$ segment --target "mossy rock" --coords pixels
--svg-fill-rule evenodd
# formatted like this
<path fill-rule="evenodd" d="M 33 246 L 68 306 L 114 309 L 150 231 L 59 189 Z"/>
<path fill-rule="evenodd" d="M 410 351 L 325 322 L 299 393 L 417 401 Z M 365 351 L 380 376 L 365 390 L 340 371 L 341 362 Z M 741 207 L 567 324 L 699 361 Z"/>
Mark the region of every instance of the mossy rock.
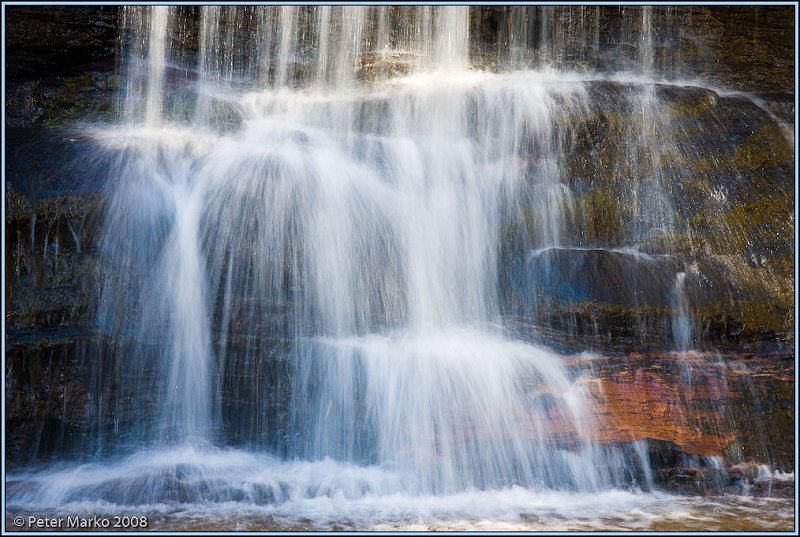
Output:
<path fill-rule="evenodd" d="M 792 91 L 793 69 L 792 55 L 794 26 L 791 6 L 704 6 L 696 8 L 690 27 L 705 37 L 706 48 L 700 74 L 734 89 L 745 91 L 756 91 L 770 88 L 774 91 Z"/>
<path fill-rule="evenodd" d="M 30 218 L 32 212 L 30 203 L 25 195 L 17 191 L 12 184 L 6 183 L 6 221 L 7 225 L 13 222 Z"/>
<path fill-rule="evenodd" d="M 690 218 L 687 222 L 693 234 L 704 248 L 716 254 L 739 254 L 750 257 L 755 256 L 757 264 L 762 264 L 774 258 L 783 258 L 791 253 L 787 250 L 794 235 L 793 222 L 793 201 L 787 196 L 777 195 L 759 199 L 755 202 L 732 206 L 728 209 L 709 208 Z"/>
<path fill-rule="evenodd" d="M 585 245 L 610 246 L 619 246 L 624 242 L 625 233 L 620 196 L 609 187 L 597 187 L 576 201 L 576 222 L 579 230 L 579 236 Z"/>
<path fill-rule="evenodd" d="M 782 166 L 791 166 L 794 162 L 794 153 L 787 140 L 788 135 L 780 123 L 772 122 L 764 125 L 738 147 L 731 160 L 731 164 L 739 168 L 756 168 Z"/>
<path fill-rule="evenodd" d="M 659 99 L 665 102 L 669 111 L 669 115 L 672 120 L 680 119 L 683 120 L 687 119 L 696 120 L 710 111 L 716 106 L 719 96 L 715 91 L 704 88 L 681 87 L 677 88 L 673 86 L 657 86 Z"/>
<path fill-rule="evenodd" d="M 98 194 L 86 196 L 67 195 L 41 199 L 32 209 L 29 199 L 7 184 L 7 204 L 13 208 L 7 213 L 6 230 L 7 242 L 6 275 L 7 320 L 10 326 L 57 326 L 90 322 L 98 298 L 96 284 L 99 277 L 99 258 L 93 251 L 97 235 L 102 204 Z"/>

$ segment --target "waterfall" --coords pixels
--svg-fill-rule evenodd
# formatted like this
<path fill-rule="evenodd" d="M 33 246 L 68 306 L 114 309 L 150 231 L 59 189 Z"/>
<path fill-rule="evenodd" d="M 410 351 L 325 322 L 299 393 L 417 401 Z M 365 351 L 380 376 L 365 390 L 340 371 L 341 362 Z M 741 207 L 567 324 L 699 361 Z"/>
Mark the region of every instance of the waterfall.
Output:
<path fill-rule="evenodd" d="M 156 228 L 143 227 L 134 204 L 132 219 L 117 214 L 106 224 L 109 243 L 120 244 L 121 236 L 132 250 L 128 259 L 144 248 L 133 236 L 145 236 L 154 258 L 143 256 L 129 278 L 118 274 L 108 285 L 136 289 L 137 342 L 154 336 L 172 343 L 155 350 L 152 365 L 166 380 L 154 388 L 162 397 L 163 415 L 145 418 L 133 430 L 152 431 L 158 445 L 213 443 L 239 430 L 248 444 L 275 445 L 287 456 L 381 465 L 408 476 L 405 488 L 418 494 L 517 485 L 594 491 L 627 480 L 626 463 L 607 464 L 605 449 L 594 444 L 590 394 L 574 382 L 560 357 L 504 336 L 498 294 L 498 243 L 503 219 L 520 210 L 521 200 L 535 200 L 546 242 L 558 241 L 564 185 L 560 182 L 561 147 L 552 125 L 560 118 L 586 105 L 580 85 L 564 85 L 523 72 L 497 77 L 470 71 L 467 64 L 467 8 L 421 9 L 431 33 L 419 36 L 419 49 L 430 55 L 419 64 L 420 73 L 372 87 L 354 88 L 353 70 L 362 49 L 367 10 L 314 12 L 320 18 L 308 27 L 328 34 L 332 24 L 342 25 L 332 65 L 335 74 L 321 86 L 294 89 L 288 85 L 290 64 L 297 56 L 299 8 L 284 6 L 277 13 L 275 84 L 227 96 L 242 117 L 235 132 L 216 132 L 214 97 L 200 92 L 205 112 L 195 117 L 193 134 L 179 125 L 125 137 L 126 165 L 120 170 L 122 187 L 114 195 L 123 214 L 132 187 L 162 198 L 144 208 L 153 212 Z M 271 386 L 231 373 L 243 367 L 264 367 L 264 348 L 255 352 L 242 347 L 241 339 L 261 338 L 266 345 L 275 334 L 263 330 L 265 318 L 276 313 L 266 305 L 273 302 L 290 315 L 287 335 L 294 337 L 288 357 L 291 391 L 285 423 L 277 424 L 266 408 L 233 413 L 219 395 L 232 389 L 267 402 Z M 226 41 L 217 36 L 219 8 L 203 8 L 200 73 L 208 73 L 226 57 Z M 152 17 L 150 35 L 162 35 L 165 18 Z M 318 85 L 327 71 L 322 57 L 315 68 Z M 148 104 L 159 81 L 148 84 Z"/>
<path fill-rule="evenodd" d="M 126 8 L 119 122 L 91 132 L 110 168 L 101 249 L 106 271 L 96 322 L 99 331 L 114 339 L 113 411 L 125 416 L 110 436 L 97 433 L 94 446 L 105 458 L 70 474 L 54 472 L 17 497 L 34 505 L 92 501 L 119 505 L 242 504 L 261 507 L 308 502 L 435 502 L 445 498 L 506 498 L 517 518 L 535 493 L 585 499 L 593 494 L 618 494 L 634 506 L 655 487 L 646 436 L 612 436 L 592 353 L 562 353 L 543 345 L 541 310 L 616 292 L 638 307 L 642 288 L 670 305 L 674 350 L 688 352 L 694 342 L 684 271 L 659 288 L 678 261 L 665 251 L 682 231 L 673 200 L 687 173 L 664 164 L 686 153 L 681 141 L 668 138 L 675 111 L 662 95 L 673 87 L 653 82 L 659 65 L 653 33 L 657 14 L 649 6 L 624 19 L 636 69 L 603 79 L 592 70 L 564 71 L 571 54 L 599 54 L 599 10 L 509 7 L 497 18 L 501 39 L 476 50 L 476 13 L 466 6 L 282 6 L 203 6 L 191 13 L 167 6 Z M 608 282 L 609 293 L 560 285 L 565 270 L 582 271 L 560 260 L 573 253 L 639 268 L 644 277 Z M 625 142 L 609 150 L 604 131 Z M 599 135 L 581 121 L 598 117 Z M 515 316 L 532 322 L 521 336 Z M 614 158 L 596 158 L 598 146 Z M 597 213 L 611 224 L 600 230 Z M 493 62 L 485 56 L 502 45 Z M 122 412 L 131 399 L 137 410 Z"/>
<path fill-rule="evenodd" d="M 584 88 L 530 71 L 493 75 L 468 69 L 468 8 L 418 8 L 417 73 L 357 87 L 354 72 L 365 47 L 368 12 L 365 8 L 304 10 L 286 5 L 273 13 L 278 29 L 268 51 L 261 52 L 274 81 L 262 89 L 256 72 L 238 93 L 212 94 L 200 89 L 191 131 L 169 116 L 159 131 L 110 131 L 106 140 L 111 147 L 124 146 L 114 213 L 106 225 L 107 243 L 126 250 L 116 257 L 133 261 L 107 283 L 112 308 L 124 300 L 137 319 L 129 325 L 136 351 L 158 374 L 140 387 L 155 394 L 164 413 L 135 420 L 129 434 L 163 446 L 225 444 L 227 437 L 292 458 L 380 465 L 407 477 L 402 489 L 416 493 L 440 493 L 518 485 L 591 491 L 622 483 L 631 477 L 631 468 L 595 443 L 591 396 L 570 374 L 561 357 L 505 336 L 498 292 L 498 247 L 503 221 L 534 204 L 542 242 L 558 245 L 569 195 L 560 176 L 562 142 L 552 126 L 588 106 Z M 235 42 L 219 36 L 221 16 L 237 21 L 238 15 L 207 6 L 201 10 L 200 74 L 225 85 Z M 286 364 L 290 389 L 283 419 L 268 407 L 247 407 L 224 396 L 231 391 L 267 404 L 276 386 L 262 381 L 263 369 L 276 360 Z M 165 58 L 149 56 L 145 125 L 158 124 Z M 327 55 L 310 62 L 309 86 L 295 88 L 295 69 L 306 38 Z M 164 41 L 167 8 L 152 12 L 147 36 Z M 231 130 L 218 128 L 219 108 L 232 106 L 238 117 Z M 276 337 L 291 338 L 286 356 L 267 355 Z M 284 332 L 266 326 L 278 313 L 287 317 Z M 386 12 L 381 31 L 390 32 Z M 376 39 L 389 46 L 389 35 Z M 131 86 L 129 99 L 140 98 Z M 152 347 L 153 339 L 170 343 Z"/>
<path fill-rule="evenodd" d="M 679 272 L 676 276 L 674 289 L 672 299 L 672 330 L 675 349 L 680 352 L 686 352 L 692 348 L 693 332 L 688 300 L 686 294 L 685 284 L 686 272 Z"/>

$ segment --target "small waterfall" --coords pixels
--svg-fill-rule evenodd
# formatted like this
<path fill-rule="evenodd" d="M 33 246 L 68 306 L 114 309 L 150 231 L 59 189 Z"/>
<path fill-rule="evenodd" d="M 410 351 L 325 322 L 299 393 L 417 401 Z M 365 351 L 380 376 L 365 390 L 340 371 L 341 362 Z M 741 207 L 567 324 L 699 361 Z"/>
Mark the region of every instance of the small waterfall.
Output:
<path fill-rule="evenodd" d="M 295 60 L 291 56 L 296 49 L 293 42 L 295 38 L 295 31 L 297 23 L 297 9 L 290 6 L 281 6 L 280 11 L 279 22 L 280 34 L 278 44 L 279 44 L 275 79 L 275 87 L 280 88 L 285 87 L 289 81 L 289 65 L 290 59 Z"/>
<path fill-rule="evenodd" d="M 141 124 L 150 127 L 158 127 L 168 116 L 171 99 L 166 93 L 167 78 L 173 53 L 172 42 L 174 35 L 170 28 L 177 23 L 176 8 L 167 6 L 154 6 L 152 9 L 140 6 L 123 9 L 123 29 L 131 39 L 126 55 L 122 62 L 122 73 L 127 81 L 123 101 L 120 106 L 121 116 L 126 124 Z"/>
<path fill-rule="evenodd" d="M 145 124 L 149 126 L 156 126 L 160 124 L 162 117 L 162 110 L 164 98 L 164 86 L 165 60 L 169 51 L 166 41 L 169 18 L 169 8 L 165 6 L 156 6 L 151 11 L 148 57 L 148 76 L 145 119 Z"/>
<path fill-rule="evenodd" d="M 559 356 L 502 336 L 498 288 L 498 239 L 503 221 L 533 204 L 537 217 L 532 234 L 546 245 L 559 245 L 571 199 L 560 177 L 562 142 L 552 125 L 587 106 L 584 89 L 531 73 L 488 75 L 468 70 L 468 8 L 418 8 L 413 13 L 422 26 L 415 38 L 419 73 L 374 87 L 355 87 L 355 71 L 372 31 L 373 9 L 283 7 L 268 12 L 277 20 L 270 50 L 261 52 L 274 76 L 267 89 L 253 86 L 265 77 L 256 75 L 239 95 L 218 96 L 199 88 L 192 132 L 176 124 L 160 132 L 108 133 L 106 143 L 125 146 L 114 213 L 107 223 L 107 241 L 133 264 L 109 281 L 107 294 L 128 302 L 138 320 L 127 327 L 145 361 L 156 371 L 155 385 L 141 386 L 158 394 L 161 416 L 144 416 L 128 426 L 135 437 L 148 430 L 158 445 L 218 443 L 239 430 L 251 444 L 276 447 L 288 457 L 381 465 L 408 477 L 404 489 L 417 493 L 441 493 L 509 486 L 599 490 L 630 478 L 630 466 L 594 443 L 590 395 L 573 380 Z M 225 401 L 231 389 L 266 402 L 270 387 L 240 374 L 266 367 L 264 355 L 241 338 L 260 338 L 267 345 L 277 336 L 293 338 L 287 361 L 292 384 L 284 421 L 262 408 L 249 411 Z M 221 33 L 223 21 L 244 20 L 227 8 L 209 6 L 201 9 L 199 74 L 225 87 L 246 73 L 236 66 L 234 43 Z M 149 66 L 148 103 L 162 95 L 164 51 Z M 312 40 L 323 54 L 314 62 L 302 61 L 302 29 L 319 32 Z M 263 321 L 275 312 L 273 303 L 287 314 L 287 333 L 263 331 Z M 163 40 L 167 8 L 154 10 L 147 35 Z M 213 120 L 230 102 L 240 117 L 230 133 Z M 378 29 L 388 32 L 392 12 L 378 12 Z M 148 126 L 157 108 L 148 104 L 144 112 Z M 311 69 L 309 78 L 297 71 L 301 61 Z M 130 205 L 131 195 L 153 199 Z M 295 89 L 296 80 L 318 85 Z M 376 39 L 386 47 L 392 42 L 387 35 Z M 154 338 L 171 344 L 151 347 Z"/>
<path fill-rule="evenodd" d="M 174 228 L 167 241 L 164 258 L 158 271 L 165 275 L 165 290 L 170 288 L 169 320 L 173 325 L 169 334 L 171 351 L 167 358 L 170 362 L 162 423 L 162 438 L 174 438 L 180 441 L 201 442 L 210 440 L 212 403 L 211 398 L 211 344 L 207 326 L 205 274 L 200 252 L 198 232 L 200 213 L 199 199 L 178 187 L 175 192 L 176 211 Z"/>
<path fill-rule="evenodd" d="M 432 62 L 434 66 L 456 69 L 463 69 L 468 67 L 468 57 L 469 45 L 468 40 L 469 18 L 469 9 L 465 6 L 436 10 L 437 20 L 433 30 L 435 41 L 433 47 L 434 51 Z"/>
<path fill-rule="evenodd" d="M 673 342 L 675 349 L 679 352 L 685 352 L 693 348 L 693 334 L 692 321 L 689 306 L 689 302 L 686 295 L 686 272 L 679 272 L 676 276 L 672 299 L 672 317 L 671 321 L 672 327 Z"/>
<path fill-rule="evenodd" d="M 663 13 L 655 7 L 626 8 L 619 49 L 601 50 L 600 7 L 507 7 L 485 22 L 475 6 L 207 6 L 188 11 L 166 6 L 124 8 L 124 87 L 118 123 L 91 132 L 110 168 L 101 249 L 106 271 L 97 317 L 97 330 L 116 342 L 103 363 L 113 364 L 115 380 L 87 399 L 97 410 L 93 447 L 106 459 L 74 471 L 25 476 L 33 485 L 17 494 L 26 505 L 96 502 L 115 505 L 240 504 L 269 508 L 277 520 L 291 519 L 299 505 L 319 500 L 367 509 L 370 502 L 407 502 L 412 513 L 444 498 L 507 498 L 516 521 L 539 494 L 556 494 L 560 503 L 607 494 L 632 508 L 655 499 L 649 448 L 663 437 L 631 427 L 615 436 L 602 385 L 582 355 L 564 354 L 538 344 L 546 328 L 574 337 L 576 303 L 657 310 L 662 334 L 671 328 L 671 347 L 688 361 L 696 345 L 685 272 L 674 242 L 687 231 L 675 215 L 688 172 L 670 164 L 688 154 L 686 139 L 675 139 L 675 108 L 664 95 L 681 87 L 655 81 L 670 58 L 654 35 Z M 559 307 L 575 315 L 545 328 L 543 311 Z M 498 26 L 496 42 L 475 44 L 483 23 Z M 105 411 L 122 417 L 111 434 L 102 433 Z M 530 324 L 522 335 L 514 323 L 518 316 Z M 625 370 L 614 380 L 625 397 Z M 692 88 L 697 93 L 712 102 L 715 92 Z"/>

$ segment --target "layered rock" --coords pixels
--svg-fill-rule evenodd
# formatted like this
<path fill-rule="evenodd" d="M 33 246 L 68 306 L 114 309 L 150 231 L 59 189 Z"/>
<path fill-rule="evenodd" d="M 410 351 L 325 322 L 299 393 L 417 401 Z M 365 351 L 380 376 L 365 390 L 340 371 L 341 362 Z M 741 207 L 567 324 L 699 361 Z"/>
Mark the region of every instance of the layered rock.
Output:
<path fill-rule="evenodd" d="M 573 240 L 567 247 L 540 249 L 529 217 L 509 222 L 503 237 L 505 311 L 508 325 L 517 336 L 568 351 L 591 348 L 607 357 L 595 361 L 587 387 L 596 399 L 598 441 L 611 444 L 647 440 L 662 483 L 677 483 L 689 468 L 681 457 L 750 459 L 789 470 L 794 459 L 791 451 L 794 325 L 793 81 L 792 27 L 780 6 L 761 8 L 693 7 L 674 15 L 674 22 L 688 26 L 677 38 L 655 34 L 653 69 L 671 64 L 739 93 L 697 87 L 601 81 L 587 85 L 593 108 L 557 127 L 565 140 L 564 179 L 573 197 L 568 223 Z M 79 134 L 86 122 L 112 122 L 115 91 L 124 83 L 114 69 L 120 11 L 109 7 L 8 6 L 7 17 L 6 321 L 7 457 L 12 465 L 70 450 L 102 449 L 136 412 L 155 412 L 146 394 L 129 393 L 115 375 L 126 344 L 95 331 L 94 314 L 100 295 L 103 261 L 98 243 L 104 207 L 104 163 L 92 158 L 91 142 Z M 555 10 L 552 19 L 575 26 L 565 66 L 589 71 L 611 67 L 609 49 L 623 31 L 637 31 L 641 13 L 623 15 L 617 7 L 599 6 L 592 14 L 600 21 L 597 52 L 583 57 L 577 11 Z M 663 234 L 631 235 L 642 209 L 629 196 L 643 169 L 664 172 L 661 182 L 677 223 Z M 251 346 L 251 362 L 239 364 L 229 377 L 255 373 L 269 383 L 288 375 L 279 357 L 287 342 L 281 338 L 256 345 L 240 334 L 231 334 L 231 351 Z M 632 355 L 630 351 L 674 349 L 675 275 L 685 273 L 684 291 L 696 348 L 724 350 L 725 354 L 682 355 L 671 353 Z M 485 43 L 472 60 L 496 69 L 502 10 L 476 7 L 472 13 L 473 40 Z M 408 71 L 407 57 L 367 55 L 359 59 L 360 78 L 369 83 L 380 71 L 399 76 Z M 226 394 L 223 412 L 233 414 L 280 406 L 287 396 L 285 389 L 268 402 L 248 398 L 248 394 Z M 657 126 L 635 123 L 637 95 L 658 100 Z M 227 433 L 232 442 L 245 444 L 259 433 L 257 422 Z M 648 132 L 648 146 L 629 152 L 639 132 Z M 642 59 L 633 45 L 625 52 L 630 65 Z M 745 477 L 748 470 L 728 466 L 728 478 Z M 705 35 L 703 47 L 692 38 Z"/>
<path fill-rule="evenodd" d="M 506 295 L 508 311 L 521 318 L 529 319 L 580 344 L 600 348 L 622 348 L 631 343 L 649 348 L 670 347 L 675 338 L 670 323 L 675 314 L 677 274 L 684 273 L 681 290 L 696 338 L 691 344 L 719 348 L 749 347 L 762 345 L 792 347 L 794 283 L 792 269 L 794 231 L 792 134 L 787 131 L 791 118 L 768 111 L 758 99 L 738 94 L 724 95 L 703 88 L 599 82 L 588 85 L 593 109 L 563 126 L 566 149 L 562 173 L 574 197 L 570 211 L 565 211 L 561 246 L 542 248 L 536 239 L 537 216 L 524 214 L 506 228 L 504 242 L 506 256 Z M 650 126 L 642 127 L 635 104 L 650 107 Z"/>

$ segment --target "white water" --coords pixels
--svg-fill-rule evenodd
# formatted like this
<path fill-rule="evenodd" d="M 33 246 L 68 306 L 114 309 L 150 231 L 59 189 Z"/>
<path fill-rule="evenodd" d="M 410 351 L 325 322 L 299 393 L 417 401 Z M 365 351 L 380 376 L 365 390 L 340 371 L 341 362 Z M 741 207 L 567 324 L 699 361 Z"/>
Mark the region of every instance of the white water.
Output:
<path fill-rule="evenodd" d="M 188 446 L 169 450 L 146 451 L 112 464 L 93 464 L 13 476 L 24 483 L 24 490 L 15 492 L 9 515 L 29 512 L 55 517 L 132 515 L 148 517 L 149 530 L 180 531 L 207 529 L 265 531 L 294 530 L 425 531 L 607 531 L 621 530 L 660 531 L 683 528 L 705 531 L 787 530 L 793 523 L 792 500 L 737 497 L 706 498 L 616 489 L 591 493 L 534 490 L 515 485 L 487 491 L 471 488 L 448 494 L 427 495 L 405 490 L 403 476 L 376 465 L 359 466 L 327 459 L 314 462 L 283 461 L 269 456 L 233 450 L 196 450 Z M 129 501 L 120 506 L 119 499 L 123 494 Z"/>
<path fill-rule="evenodd" d="M 167 373 L 163 416 L 143 420 L 139 430 L 165 444 L 184 441 L 206 443 L 224 436 L 226 425 L 219 420 L 224 369 L 243 357 L 226 345 L 233 333 L 257 336 L 263 310 L 233 311 L 231 305 L 244 298 L 287 305 L 296 339 L 291 358 L 293 379 L 285 442 L 290 456 L 383 464 L 405 475 L 407 489 L 427 493 L 518 485 L 590 491 L 623 484 L 633 476 L 629 463 L 591 442 L 590 399 L 570 376 L 560 356 L 504 337 L 498 329 L 497 244 L 502 218 L 517 211 L 520 198 L 540 207 L 544 242 L 558 241 L 559 225 L 548 213 L 551 193 L 561 192 L 557 158 L 548 157 L 533 169 L 534 181 L 526 182 L 517 163 L 526 144 L 535 144 L 544 155 L 558 155 L 558 143 L 549 129 L 558 116 L 583 106 L 581 85 L 536 72 L 501 75 L 445 71 L 414 76 L 375 89 L 346 91 L 337 99 L 307 91 L 244 92 L 235 104 L 245 120 L 235 133 L 191 132 L 167 125 L 157 130 L 114 130 L 100 135 L 105 143 L 126 155 L 108 227 L 109 240 L 132 250 L 116 258 L 128 280 L 110 282 L 109 293 L 121 285 L 136 290 L 127 309 L 139 311 L 140 321 L 132 327 L 135 339 L 170 341 L 151 359 Z M 100 320 L 109 324 L 119 310 L 115 301 Z M 373 101 L 380 105 L 375 118 L 360 119 Z M 143 195 L 142 187 L 159 201 L 129 202 Z M 211 333 L 223 334 L 223 344 L 213 347 Z"/>
<path fill-rule="evenodd" d="M 696 517 L 693 505 L 647 491 L 654 485 L 644 441 L 627 451 L 594 442 L 593 400 L 561 355 L 509 338 L 502 325 L 499 285 L 500 242 L 507 222 L 526 219 L 528 240 L 539 251 L 569 246 L 574 201 L 562 169 L 571 120 L 592 110 L 587 77 L 543 68 L 494 73 L 470 69 L 468 9 L 419 7 L 410 11 L 410 31 L 388 31 L 405 12 L 380 8 L 265 8 L 244 19 L 230 7 L 204 6 L 200 17 L 198 79 L 189 90 L 168 87 L 170 25 L 176 8 L 130 8 L 131 31 L 149 44 L 134 43 L 121 124 L 94 132 L 97 140 L 115 159 L 103 250 L 110 267 L 97 324 L 132 341 L 118 367 L 129 388 L 150 396 L 158 412 L 135 415 L 116 429 L 110 462 L 10 476 L 24 483 L 9 502 L 17 509 L 54 509 L 93 512 L 121 505 L 166 516 L 176 525 L 252 516 L 254 525 L 416 529 L 493 529 L 571 529 L 612 527 L 649 528 L 657 521 Z M 630 191 L 639 219 L 629 233 L 633 242 L 672 231 L 671 210 L 659 173 L 656 129 L 661 107 L 651 83 L 652 46 L 643 35 L 643 74 L 625 105 L 636 112 L 624 135 L 638 144 L 618 174 L 641 173 L 641 186 Z M 358 64 L 377 49 L 413 72 L 391 78 L 384 68 L 371 84 L 362 84 Z M 677 305 L 676 344 L 687 351 L 686 306 Z M 253 43 L 239 45 L 231 24 L 255 27 Z M 263 372 L 285 366 L 282 378 Z M 228 448 L 233 437 L 248 450 Z M 544 10 L 540 27 L 552 27 Z"/>
<path fill-rule="evenodd" d="M 672 307 L 673 311 L 672 322 L 672 331 L 675 350 L 679 352 L 686 352 L 692 348 L 693 330 L 691 325 L 692 321 L 689 309 L 689 303 L 686 294 L 686 272 L 679 272 L 676 276 L 675 285 L 672 297 Z"/>

